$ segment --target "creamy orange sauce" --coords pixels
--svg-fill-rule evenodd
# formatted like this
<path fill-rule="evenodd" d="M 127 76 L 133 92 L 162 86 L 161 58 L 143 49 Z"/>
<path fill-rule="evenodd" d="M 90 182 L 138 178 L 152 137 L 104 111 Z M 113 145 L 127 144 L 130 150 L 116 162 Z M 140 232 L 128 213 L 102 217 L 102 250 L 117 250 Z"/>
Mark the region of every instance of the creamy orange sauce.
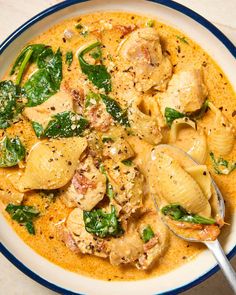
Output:
<path fill-rule="evenodd" d="M 57 230 L 71 211 L 58 199 L 53 203 L 35 193 L 27 193 L 25 204 L 35 205 L 41 208 L 42 216 L 35 221 L 36 235 L 32 236 L 27 233 L 25 228 L 12 221 L 6 213 L 4 214 L 21 238 L 38 253 L 54 263 L 68 270 L 81 274 L 103 280 L 138 280 L 160 275 L 178 267 L 185 262 L 194 258 L 203 250 L 204 246 L 183 241 L 171 234 L 170 239 L 170 246 L 164 256 L 148 271 L 142 271 L 130 266 L 112 266 L 107 260 L 92 256 L 72 253 L 59 239 Z M 202 48 L 186 36 L 187 44 L 180 41 L 176 36 L 183 36 L 183 33 L 156 20 L 154 26 L 160 35 L 162 44 L 176 71 L 191 66 L 203 66 L 205 82 L 209 92 L 208 98 L 218 107 L 223 107 L 222 113 L 236 126 L 236 116 L 233 117 L 233 113 L 236 109 L 236 101 L 234 92 L 225 75 L 217 65 Z M 144 27 L 148 17 L 121 12 L 105 12 L 79 16 L 76 18 L 67 20 L 53 27 L 36 38 L 30 43 L 41 43 L 51 45 L 55 51 L 59 46 L 64 56 L 67 51 L 72 50 L 74 54 L 83 43 L 90 43 L 96 39 L 93 33 L 84 38 L 75 28 L 78 20 L 84 25 L 96 22 L 100 25 L 99 20 L 112 21 L 113 25 L 118 24 L 129 25 L 134 24 L 140 27 Z M 226 205 L 226 222 L 230 224 L 231 217 L 236 205 L 236 190 L 235 181 L 236 171 L 226 176 L 214 174 L 209 161 L 209 168 L 225 199 Z M 25 140 L 26 148 L 29 149 L 37 140 L 28 123 L 24 121 L 8 129 L 8 134 L 20 134 Z M 121 41 L 119 32 L 112 32 L 103 35 L 102 43 L 106 45 L 104 49 L 105 55 L 113 54 L 117 49 Z M 77 75 L 79 64 L 76 55 L 69 71 L 65 65 L 63 69 L 63 79 L 69 83 L 72 88 L 78 84 Z M 67 29 L 72 30 L 76 37 L 63 42 L 63 32 Z M 226 236 L 231 227 L 227 225 L 223 228 L 222 239 Z M 204 128 L 209 122 L 208 113 L 201 123 Z M 236 151 L 234 150 L 230 157 L 236 159 Z M 108 65 L 110 60 L 105 59 L 103 64 Z M 188 138 L 188 133 L 182 134 L 183 138 Z M 7 174 L 12 169 L 6 169 L 3 173 Z M 115 97 L 115 88 L 110 95 Z"/>

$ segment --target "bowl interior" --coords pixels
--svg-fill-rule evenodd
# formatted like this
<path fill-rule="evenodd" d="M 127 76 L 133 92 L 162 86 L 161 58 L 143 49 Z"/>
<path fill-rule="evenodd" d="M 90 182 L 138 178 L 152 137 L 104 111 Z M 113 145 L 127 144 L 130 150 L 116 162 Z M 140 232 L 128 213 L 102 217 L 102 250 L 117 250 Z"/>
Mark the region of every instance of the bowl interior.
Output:
<path fill-rule="evenodd" d="M 39 281 L 38 275 L 49 283 L 40 282 L 59 291 L 56 286 L 76 293 L 113 295 L 124 294 L 146 294 L 163 293 L 178 288 L 184 289 L 202 280 L 204 275 L 210 271 L 216 264 L 214 259 L 207 250 L 201 253 L 197 258 L 170 272 L 159 277 L 146 280 L 127 282 L 106 282 L 88 278 L 65 270 L 51 263 L 37 254 L 21 240 L 7 223 L 1 214 L 0 217 L 0 238 L 5 254 L 7 249 L 17 260 L 22 262 L 25 267 L 24 271 L 29 275 Z M 135 13 L 149 15 L 182 31 L 193 39 L 199 44 L 216 60 L 227 76 L 235 90 L 236 88 L 236 62 L 234 57 L 220 40 L 215 36 L 204 26 L 183 13 L 165 5 L 143 0 L 119 1 L 94 0 L 86 2 L 76 3 L 81 1 L 70 1 L 47 11 L 44 15 L 39 16 L 30 23 L 24 26 L 27 30 L 13 34 L 11 42 L 6 43 L 7 46 L 0 56 L 0 76 L 2 76 L 21 48 L 35 36 L 46 30 L 53 25 L 67 18 L 94 11 L 109 10 L 129 11 Z M 236 241 L 236 219 L 234 215 L 231 227 L 230 235 L 224 237 L 224 249 L 228 253 L 235 247 Z M 23 265 L 15 260 L 13 261 L 19 268 L 23 269 Z M 31 273 L 27 268 L 31 270 L 34 274 Z"/>

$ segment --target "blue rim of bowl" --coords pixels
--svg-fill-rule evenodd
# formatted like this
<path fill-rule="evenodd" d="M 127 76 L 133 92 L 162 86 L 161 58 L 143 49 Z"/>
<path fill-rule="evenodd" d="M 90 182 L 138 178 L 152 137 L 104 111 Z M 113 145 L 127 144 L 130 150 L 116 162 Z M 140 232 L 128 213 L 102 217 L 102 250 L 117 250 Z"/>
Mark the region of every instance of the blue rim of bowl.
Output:
<path fill-rule="evenodd" d="M 236 48 L 232 42 L 217 28 L 213 24 L 197 13 L 190 9 L 178 3 L 171 0 L 146 0 L 152 2 L 163 5 L 178 11 L 183 14 L 188 16 L 203 26 L 207 29 L 217 38 L 221 41 L 232 55 L 236 58 Z M 53 6 L 41 12 L 26 22 L 11 34 L 0 46 L 0 54 L 2 54 L 7 47 L 18 37 L 26 30 L 34 24 L 44 18 L 58 11 L 68 7 L 72 5 L 89 1 L 90 0 L 67 0 Z M 44 279 L 32 271 L 28 268 L 12 254 L 6 249 L 2 243 L 0 243 L 0 252 L 14 265 L 26 275 L 40 284 L 54 291 L 64 295 L 82 295 L 82 294 L 73 292 L 65 289 L 54 284 Z M 171 295 L 178 294 L 191 288 L 199 284 L 214 274 L 219 270 L 219 266 L 217 265 L 193 281 L 190 282 L 185 285 L 179 287 L 160 294 Z M 230 252 L 227 256 L 230 260 L 236 253 L 236 245 Z"/>

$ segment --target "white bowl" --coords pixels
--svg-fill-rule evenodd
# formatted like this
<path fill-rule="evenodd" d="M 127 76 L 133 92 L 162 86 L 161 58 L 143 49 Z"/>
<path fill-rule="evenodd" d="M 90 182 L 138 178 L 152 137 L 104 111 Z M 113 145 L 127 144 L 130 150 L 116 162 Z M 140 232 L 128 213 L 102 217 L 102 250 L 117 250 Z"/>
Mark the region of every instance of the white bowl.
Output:
<path fill-rule="evenodd" d="M 17 52 L 30 40 L 53 25 L 65 19 L 84 13 L 105 10 L 121 10 L 150 15 L 157 18 L 161 21 L 179 29 L 188 35 L 204 48 L 218 63 L 228 77 L 234 88 L 236 89 L 236 51 L 235 47 L 216 27 L 199 15 L 187 8 L 172 1 L 166 0 L 149 1 L 141 0 L 123 0 L 115 1 L 97 0 L 89 1 L 69 0 L 54 6 L 42 12 L 27 22 L 6 39 L 0 47 L 0 77 L 2 76 L 14 58 Z M 198 284 L 216 272 L 218 268 L 214 259 L 208 251 L 204 251 L 195 259 L 168 273 L 158 277 L 144 280 L 128 282 L 109 282 L 92 279 L 67 271 L 52 263 L 42 257 L 36 253 L 24 243 L 7 223 L 1 214 L 0 217 L 0 251 L 17 267 L 27 275 L 38 282 L 47 287 L 62 294 L 102 294 L 106 295 L 135 294 L 176 294 Z M 224 249 L 230 258 L 236 253 L 236 218 L 234 218 L 231 227 L 231 231 L 225 240 Z"/>

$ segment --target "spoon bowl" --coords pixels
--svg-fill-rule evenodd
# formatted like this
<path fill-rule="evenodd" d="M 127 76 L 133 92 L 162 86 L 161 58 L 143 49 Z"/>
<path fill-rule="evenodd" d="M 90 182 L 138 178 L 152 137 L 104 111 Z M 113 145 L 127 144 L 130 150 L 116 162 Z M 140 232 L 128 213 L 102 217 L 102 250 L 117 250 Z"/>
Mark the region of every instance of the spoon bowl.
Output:
<path fill-rule="evenodd" d="M 189 242 L 200 242 L 205 244 L 212 253 L 217 261 L 234 292 L 236 295 L 236 274 L 230 263 L 227 258 L 217 238 L 211 241 L 207 240 L 198 239 L 195 237 L 188 237 L 184 235 L 177 232 L 176 231 L 173 226 L 168 223 L 161 213 L 161 218 L 163 222 L 168 228 L 173 233 L 180 238 L 185 240 Z M 215 191 L 217 196 L 218 214 L 221 219 L 224 220 L 225 212 L 225 206 L 223 197 L 218 187 L 213 179 L 211 177 L 211 183 Z M 189 154 L 177 147 L 164 144 L 158 146 L 162 148 L 167 148 L 171 147 L 171 149 L 175 150 L 183 155 L 189 159 L 195 164 L 199 165 Z M 155 196 L 153 194 L 153 198 L 155 206 L 159 211 L 159 207 L 156 200 Z"/>

